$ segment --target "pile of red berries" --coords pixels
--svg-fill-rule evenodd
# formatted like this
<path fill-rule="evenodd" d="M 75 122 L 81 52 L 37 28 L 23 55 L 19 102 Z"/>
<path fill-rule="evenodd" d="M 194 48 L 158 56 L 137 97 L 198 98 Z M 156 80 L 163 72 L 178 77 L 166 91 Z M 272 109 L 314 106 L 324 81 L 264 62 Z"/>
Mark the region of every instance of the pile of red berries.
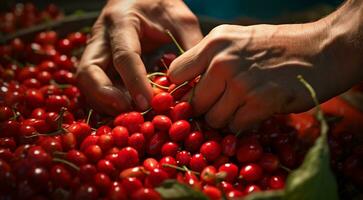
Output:
<path fill-rule="evenodd" d="M 209 127 L 202 119 L 193 117 L 193 110 L 191 104 L 179 100 L 191 89 L 198 80 L 194 80 L 178 86 L 170 82 L 163 72 L 152 73 L 148 75 L 154 87 L 154 96 L 149 110 L 144 112 L 134 111 L 121 114 L 114 118 L 93 112 L 87 107 L 75 83 L 74 70 L 79 58 L 73 54 L 86 44 L 87 35 L 79 31 L 60 39 L 55 31 L 46 31 L 38 34 L 33 41 L 26 42 L 16 38 L 0 48 L 0 199 L 131 199 L 135 200 L 154 199 L 161 199 L 161 195 L 155 189 L 168 179 L 173 179 L 203 193 L 211 199 L 231 199 L 262 190 L 275 190 L 283 188 L 289 171 L 299 166 L 308 148 L 311 143 L 299 138 L 298 130 L 287 123 L 288 118 L 284 116 L 274 117 L 262 123 L 258 128 L 236 135 L 227 129 L 216 130 Z M 357 171 L 362 172 L 361 167 L 362 145 L 357 145 L 348 166 Z M 163 55 L 158 64 L 159 69 L 167 68 L 176 55 L 168 53 Z M 353 137 L 344 137 L 348 147 Z"/>
<path fill-rule="evenodd" d="M 24 28 L 28 28 L 34 25 L 42 23 L 51 20 L 56 20 L 62 18 L 63 14 L 58 7 L 54 4 L 48 4 L 43 10 L 39 10 L 33 3 L 29 2 L 24 4 L 22 3 L 18 3 L 12 7 L 9 11 L 0 13 L 0 22 L 1 20 L 0 28 L 0 32 L 6 33 L 10 33 L 14 32 L 18 29 Z M 2 2 L 5 3 L 7 2 Z"/>

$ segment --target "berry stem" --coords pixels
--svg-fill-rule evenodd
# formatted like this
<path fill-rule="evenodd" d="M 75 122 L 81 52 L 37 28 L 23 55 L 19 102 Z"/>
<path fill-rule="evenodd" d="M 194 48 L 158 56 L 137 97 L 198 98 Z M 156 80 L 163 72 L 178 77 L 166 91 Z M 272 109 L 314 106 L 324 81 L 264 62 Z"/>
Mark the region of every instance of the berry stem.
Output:
<path fill-rule="evenodd" d="M 144 116 L 145 115 L 153 109 L 151 108 L 150 108 L 145 111 L 140 114 Z"/>
<path fill-rule="evenodd" d="M 81 170 L 80 169 L 79 167 L 72 163 L 66 160 L 58 158 L 53 158 L 52 161 L 55 162 L 59 162 L 69 166 L 70 167 L 77 171 Z"/>
<path fill-rule="evenodd" d="M 52 79 L 51 81 L 50 79 L 50 84 L 55 86 L 61 89 L 65 89 L 71 87 L 71 85 L 69 84 L 60 84 L 56 82 L 56 81 Z"/>
<path fill-rule="evenodd" d="M 200 175 L 200 173 L 195 171 L 190 170 L 185 166 L 181 167 L 165 163 L 166 164 L 162 164 L 163 167 L 168 167 L 179 170 L 179 171 L 188 172 L 188 171 L 193 173 L 197 175 Z"/>
<path fill-rule="evenodd" d="M 293 172 L 292 171 L 292 170 L 287 167 L 283 165 L 279 165 L 279 167 L 289 173 Z"/>
<path fill-rule="evenodd" d="M 164 68 L 167 70 L 169 69 L 165 62 L 163 58 L 160 59 L 162 63 Z"/>
<path fill-rule="evenodd" d="M 156 76 L 166 76 L 166 73 L 160 72 L 153 72 L 155 73 L 151 73 L 146 76 L 149 78 Z"/>
<path fill-rule="evenodd" d="M 166 32 L 172 40 L 177 47 L 181 55 L 182 54 L 185 52 L 175 38 L 171 32 L 167 29 Z"/>
<path fill-rule="evenodd" d="M 153 85 L 162 89 L 167 90 L 169 89 L 169 87 L 163 86 L 156 83 L 150 80 L 148 81 Z"/>
<path fill-rule="evenodd" d="M 188 84 L 190 82 L 187 81 L 179 85 L 170 92 L 170 94 L 172 94 L 177 90 L 182 87 Z"/>
<path fill-rule="evenodd" d="M 88 125 L 93 112 L 93 109 L 90 109 L 88 113 L 87 119 L 86 122 Z"/>

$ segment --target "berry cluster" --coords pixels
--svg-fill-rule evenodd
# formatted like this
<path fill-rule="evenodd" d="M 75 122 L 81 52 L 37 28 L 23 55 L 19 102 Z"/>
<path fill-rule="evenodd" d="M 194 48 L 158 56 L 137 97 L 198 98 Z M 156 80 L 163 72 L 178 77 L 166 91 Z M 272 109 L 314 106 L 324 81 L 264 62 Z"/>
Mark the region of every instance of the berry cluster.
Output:
<path fill-rule="evenodd" d="M 182 97 L 192 90 L 198 79 L 179 85 L 172 84 L 165 74 L 165 70 L 176 57 L 173 53 L 165 53 L 156 64 L 157 71 L 148 75 L 151 83 L 154 87 L 154 96 L 151 102 L 151 108 L 144 112 L 134 111 L 120 114 L 114 118 L 103 116 L 89 109 L 75 83 L 75 67 L 79 58 L 77 52 L 86 45 L 87 35 L 80 32 L 72 33 L 61 39 L 55 31 L 45 31 L 38 34 L 33 41 L 26 42 L 17 38 L 0 47 L 0 199 L 131 199 L 135 200 L 154 199 L 161 199 L 162 195 L 156 190 L 168 179 L 173 179 L 203 193 L 211 199 L 233 199 L 264 190 L 276 190 L 284 188 L 286 178 L 289 172 L 300 165 L 308 148 L 312 143 L 302 139 L 300 130 L 290 123 L 288 116 L 277 116 L 269 119 L 254 129 L 237 135 L 226 129 L 217 130 L 210 128 L 203 119 L 194 117 L 192 107 L 188 101 L 181 101 Z M 329 138 L 333 165 L 337 172 L 346 171 L 345 177 L 351 178 L 358 184 L 362 184 L 362 143 L 352 146 L 353 134 L 337 132 Z M 314 125 L 308 132 L 317 133 Z M 317 124 L 310 115 L 309 121 L 313 124 Z"/>
<path fill-rule="evenodd" d="M 10 7 L 12 8 L 8 11 L 0 14 L 0 22 L 1 20 L 0 28 L 0 32 L 6 33 L 10 33 L 14 32 L 18 29 L 24 28 L 28 28 L 34 25 L 42 23 L 51 20 L 56 20 L 62 18 L 63 15 L 59 8 L 54 4 L 48 4 L 43 10 L 39 10 L 33 3 L 29 2 L 25 3 L 18 3 Z M 6 5 L 6 2 L 2 2 L 5 4 Z"/>

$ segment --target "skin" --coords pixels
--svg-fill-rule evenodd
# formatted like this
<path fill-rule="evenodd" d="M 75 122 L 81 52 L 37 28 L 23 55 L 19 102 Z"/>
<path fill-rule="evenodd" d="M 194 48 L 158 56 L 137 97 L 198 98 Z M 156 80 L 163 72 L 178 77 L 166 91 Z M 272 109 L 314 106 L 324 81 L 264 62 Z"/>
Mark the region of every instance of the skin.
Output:
<path fill-rule="evenodd" d="M 314 87 L 320 101 L 324 101 L 346 90 L 363 79 L 363 69 L 361 64 L 363 27 L 363 0 L 349 0 L 335 12 L 324 18 L 315 22 L 304 24 L 240 26 L 232 25 L 222 25 L 215 28 L 203 39 L 196 18 L 181 1 L 155 0 L 109 0 L 94 27 L 92 38 L 83 55 L 78 72 L 79 85 L 89 102 L 97 108 L 111 114 L 130 109 L 133 101 L 142 109 L 146 109 L 152 95 L 151 87 L 146 78 L 146 72 L 140 57 L 142 51 L 155 48 L 149 45 L 170 42 L 164 31 L 169 28 L 187 51 L 172 62 L 168 75 L 172 82 L 179 84 L 201 75 L 200 81 L 196 86 L 192 101 L 192 105 L 197 115 L 205 114 L 206 121 L 213 127 L 218 128 L 228 125 L 236 132 L 244 130 L 274 114 L 298 112 L 304 111 L 312 107 L 313 103 L 309 94 L 296 77 L 300 74 Z M 105 73 L 108 63 L 111 58 L 126 87 L 117 90 Z M 127 96 L 128 90 L 132 97 Z"/>
<path fill-rule="evenodd" d="M 92 35 L 81 59 L 77 72 L 78 85 L 89 103 L 97 110 L 101 112 L 113 115 L 135 108 L 142 110 L 146 110 L 149 106 L 152 96 L 152 88 L 147 80 L 145 67 L 140 56 L 144 52 L 154 50 L 163 44 L 172 42 L 165 32 L 166 29 L 170 30 L 181 43 L 184 49 L 188 49 L 194 46 L 203 38 L 199 27 L 199 23 L 196 17 L 181 0 L 109 0 L 94 25 L 92 31 Z M 112 73 L 118 73 L 122 80 L 121 84 L 111 78 Z"/>

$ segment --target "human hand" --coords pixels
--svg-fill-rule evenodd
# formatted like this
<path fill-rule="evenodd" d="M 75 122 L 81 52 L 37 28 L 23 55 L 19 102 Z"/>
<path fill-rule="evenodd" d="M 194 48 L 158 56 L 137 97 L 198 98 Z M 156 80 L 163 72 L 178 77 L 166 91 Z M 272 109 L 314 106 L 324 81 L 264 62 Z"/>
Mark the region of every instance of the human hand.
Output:
<path fill-rule="evenodd" d="M 264 25 L 248 26 L 222 25 L 214 29 L 199 43 L 194 47 L 180 56 L 172 62 L 168 74 L 171 81 L 177 84 L 190 80 L 201 74 L 201 78 L 196 86 L 191 102 L 196 115 L 205 113 L 205 119 L 213 128 L 219 128 L 229 124 L 230 128 L 235 132 L 243 130 L 274 114 L 279 114 L 305 111 L 314 105 L 307 91 L 296 78 L 300 73 L 313 86 L 317 93 L 319 99 L 323 101 L 342 92 L 351 86 L 356 72 L 353 62 L 343 58 L 352 50 L 337 43 L 337 37 L 326 29 L 325 20 L 313 23 L 290 25 Z M 346 70 L 340 70 L 342 65 L 353 66 Z M 343 79 L 344 74 L 348 77 Z"/>
<path fill-rule="evenodd" d="M 134 101 L 139 109 L 144 110 L 148 108 L 152 95 L 152 89 L 147 78 L 147 73 L 140 56 L 141 52 L 152 50 L 163 44 L 170 42 L 170 38 L 165 33 L 166 28 L 171 31 L 185 49 L 189 49 L 201 40 L 202 36 L 197 18 L 187 7 L 182 0 L 109 0 L 92 28 L 92 35 L 81 59 L 77 72 L 77 79 L 81 90 L 90 104 L 97 110 L 101 112 L 114 115 L 131 108 Z M 106 73 L 113 66 L 121 77 L 123 82 L 122 86 L 117 86 Z"/>

